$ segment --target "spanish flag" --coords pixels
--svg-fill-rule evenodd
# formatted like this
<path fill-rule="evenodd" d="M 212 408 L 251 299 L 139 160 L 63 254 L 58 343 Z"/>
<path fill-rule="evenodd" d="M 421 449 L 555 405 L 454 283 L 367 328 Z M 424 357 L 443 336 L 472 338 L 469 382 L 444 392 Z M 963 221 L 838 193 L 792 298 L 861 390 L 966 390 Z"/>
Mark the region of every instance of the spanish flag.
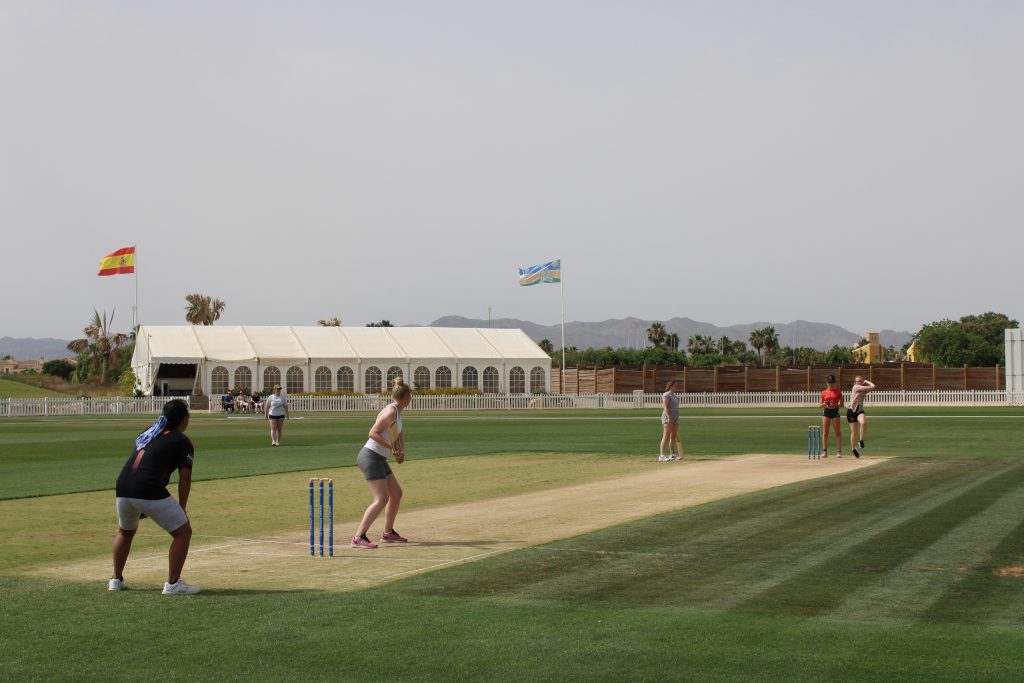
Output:
<path fill-rule="evenodd" d="M 107 255 L 101 259 L 98 275 L 103 276 L 134 273 L 135 255 L 135 246 L 120 249 Z"/>

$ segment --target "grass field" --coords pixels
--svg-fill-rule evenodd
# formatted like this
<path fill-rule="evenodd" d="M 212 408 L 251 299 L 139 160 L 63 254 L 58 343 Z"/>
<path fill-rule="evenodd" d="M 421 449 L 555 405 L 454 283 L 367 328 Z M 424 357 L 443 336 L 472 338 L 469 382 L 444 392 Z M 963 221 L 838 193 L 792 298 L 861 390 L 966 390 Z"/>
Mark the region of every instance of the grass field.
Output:
<path fill-rule="evenodd" d="M 33 398 L 56 397 L 68 397 L 65 394 L 7 379 L 0 378 L 0 398 Z"/>
<path fill-rule="evenodd" d="M 179 680 L 726 680 L 1019 680 L 1024 660 L 1024 410 L 1018 409 L 872 409 L 866 455 L 890 459 L 873 467 L 728 498 L 420 574 L 361 591 L 261 589 L 259 564 L 240 562 L 234 588 L 203 584 L 204 595 L 164 599 L 155 584 L 115 595 L 105 592 L 106 574 L 54 579 L 40 574 L 41 567 L 108 556 L 114 518 L 112 483 L 145 419 L 0 419 L 0 593 L 0 660 L 8 680 L 122 680 L 151 676 Z M 408 512 L 621 476 L 657 454 L 657 416 L 626 411 L 406 415 L 410 460 L 397 471 L 408 493 L 402 509 Z M 197 445 L 194 497 L 189 509 L 198 532 L 253 537 L 301 524 L 308 511 L 295 495 L 296 482 L 312 474 L 330 474 L 338 484 L 336 519 L 355 519 L 369 500 L 353 460 L 369 426 L 369 415 L 308 416 L 286 423 L 283 448 L 269 449 L 265 422 L 197 415 L 188 433 Z M 689 460 L 710 460 L 746 453 L 789 453 L 800 459 L 809 410 L 686 411 L 681 431 Z M 166 536 L 140 533 L 133 556 L 166 550 Z"/>

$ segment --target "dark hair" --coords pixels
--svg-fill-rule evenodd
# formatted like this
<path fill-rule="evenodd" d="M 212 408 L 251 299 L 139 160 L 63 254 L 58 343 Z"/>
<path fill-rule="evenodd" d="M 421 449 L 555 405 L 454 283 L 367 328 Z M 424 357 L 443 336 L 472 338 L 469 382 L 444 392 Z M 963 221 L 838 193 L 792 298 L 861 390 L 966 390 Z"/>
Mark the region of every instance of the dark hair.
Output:
<path fill-rule="evenodd" d="M 827 383 L 835 383 L 836 381 L 835 375 L 831 374 L 827 376 Z"/>
<path fill-rule="evenodd" d="M 166 418 L 168 427 L 173 428 L 177 428 L 189 415 L 188 403 L 180 399 L 174 399 L 169 401 L 163 406 L 162 415 Z"/>

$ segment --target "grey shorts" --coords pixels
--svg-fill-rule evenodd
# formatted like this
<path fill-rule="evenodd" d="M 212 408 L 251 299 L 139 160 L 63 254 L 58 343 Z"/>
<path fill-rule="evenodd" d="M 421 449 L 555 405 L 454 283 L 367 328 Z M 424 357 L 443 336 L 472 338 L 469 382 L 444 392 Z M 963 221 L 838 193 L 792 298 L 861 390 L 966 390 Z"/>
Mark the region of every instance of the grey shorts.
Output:
<path fill-rule="evenodd" d="M 387 459 L 369 448 L 364 447 L 359 453 L 357 457 L 357 463 L 364 475 L 366 481 L 382 480 L 393 474 Z"/>
<path fill-rule="evenodd" d="M 174 498 L 170 497 L 155 500 L 120 497 L 116 497 L 116 505 L 119 527 L 127 531 L 133 530 L 138 527 L 141 515 L 144 514 L 150 518 L 159 526 L 169 533 L 173 532 L 189 521 L 185 512 Z"/>

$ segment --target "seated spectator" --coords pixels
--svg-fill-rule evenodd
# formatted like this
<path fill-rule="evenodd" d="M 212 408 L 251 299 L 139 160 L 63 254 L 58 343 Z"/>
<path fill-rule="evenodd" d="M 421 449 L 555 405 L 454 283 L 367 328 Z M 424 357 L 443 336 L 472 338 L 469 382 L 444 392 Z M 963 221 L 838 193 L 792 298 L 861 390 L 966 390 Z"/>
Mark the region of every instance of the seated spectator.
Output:
<path fill-rule="evenodd" d="M 223 403 L 224 412 L 229 413 L 227 412 L 234 413 L 234 398 L 230 389 L 226 394 L 222 399 Z"/>
<path fill-rule="evenodd" d="M 251 401 L 252 409 L 254 413 L 262 413 L 263 411 L 262 400 L 263 396 L 254 389 L 250 397 Z"/>
<path fill-rule="evenodd" d="M 235 401 L 238 412 L 246 413 L 250 412 L 251 407 L 248 396 L 241 390 L 235 392 L 236 396 Z"/>

